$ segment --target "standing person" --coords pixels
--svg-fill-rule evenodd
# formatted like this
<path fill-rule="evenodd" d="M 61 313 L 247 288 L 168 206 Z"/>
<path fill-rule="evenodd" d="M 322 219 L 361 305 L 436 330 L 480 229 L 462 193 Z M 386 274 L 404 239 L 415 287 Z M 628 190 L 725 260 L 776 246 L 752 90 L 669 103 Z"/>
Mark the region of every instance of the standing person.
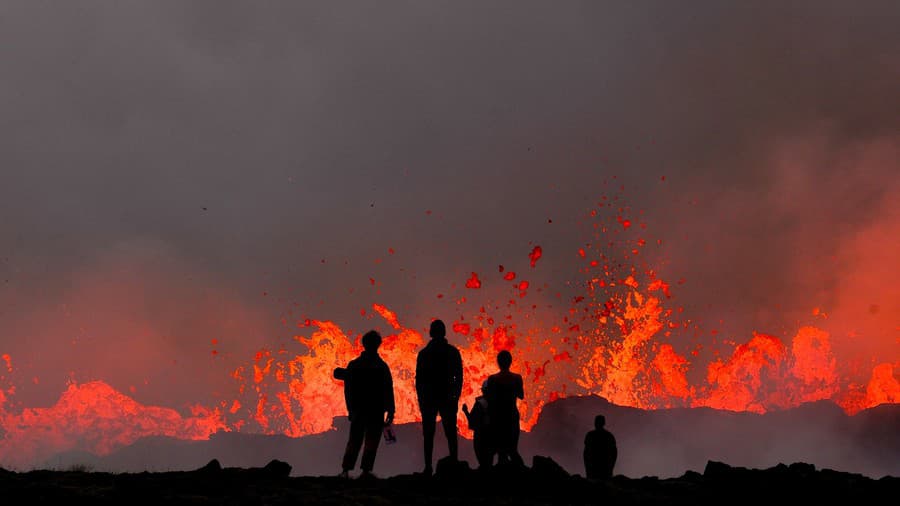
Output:
<path fill-rule="evenodd" d="M 490 376 L 487 380 L 485 396 L 487 400 L 493 444 L 498 456 L 498 464 L 511 461 L 515 465 L 525 465 L 517 450 L 520 429 L 519 425 L 520 417 L 517 406 L 517 399 L 524 399 L 523 379 L 520 375 L 510 371 L 512 356 L 509 351 L 504 350 L 497 355 L 497 363 L 501 371 Z"/>
<path fill-rule="evenodd" d="M 587 479 L 608 479 L 612 477 L 614 467 L 617 457 L 617 449 L 615 437 L 605 427 L 605 416 L 597 415 L 594 422 L 595 430 L 588 432 L 585 437 L 583 457 Z"/>
<path fill-rule="evenodd" d="M 383 429 L 393 421 L 395 410 L 392 376 L 389 368 L 377 353 L 382 340 L 381 335 L 374 330 L 365 334 L 362 338 L 363 351 L 359 357 L 351 361 L 341 375 L 345 382 L 345 399 L 351 424 L 349 438 L 343 458 L 341 477 L 348 477 L 349 473 L 355 466 L 360 449 L 365 443 L 361 462 L 362 476 L 369 477 L 373 468 L 376 455 Z M 335 377 L 339 376 L 337 369 Z"/>
<path fill-rule="evenodd" d="M 429 333 L 432 339 L 418 354 L 416 367 L 415 384 L 422 421 L 424 441 L 425 475 L 432 475 L 433 444 L 436 427 L 436 417 L 440 415 L 444 433 L 447 439 L 450 458 L 456 462 L 458 458 L 457 413 L 463 382 L 463 372 L 461 356 L 457 348 L 447 342 L 445 324 L 440 320 L 434 320 L 431 324 Z"/>

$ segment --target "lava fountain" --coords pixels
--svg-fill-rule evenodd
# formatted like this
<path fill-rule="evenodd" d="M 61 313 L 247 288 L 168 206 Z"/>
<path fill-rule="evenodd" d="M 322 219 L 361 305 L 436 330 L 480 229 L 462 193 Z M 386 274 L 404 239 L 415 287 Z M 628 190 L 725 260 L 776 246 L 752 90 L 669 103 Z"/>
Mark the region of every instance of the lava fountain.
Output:
<path fill-rule="evenodd" d="M 526 378 L 526 399 L 520 403 L 523 429 L 531 429 L 545 404 L 566 396 L 599 395 L 616 404 L 644 409 L 701 406 L 727 410 L 761 412 L 789 408 L 809 401 L 832 400 L 850 414 L 879 404 L 900 402 L 899 362 L 881 362 L 865 374 L 837 360 L 827 331 L 812 325 L 800 327 L 789 343 L 766 333 L 754 333 L 730 353 L 704 364 L 696 360 L 696 352 L 680 352 L 674 334 L 690 326 L 680 307 L 672 305 L 674 287 L 643 261 L 643 251 L 658 243 L 642 237 L 647 225 L 627 216 L 630 209 L 605 196 L 587 216 L 594 239 L 573 251 L 561 252 L 535 245 L 509 268 L 500 264 L 492 274 L 473 272 L 460 282 L 460 291 L 453 296 L 456 311 L 446 318 L 464 359 L 463 402 L 471 403 L 485 377 L 496 371 L 495 358 L 499 350 L 510 350 L 515 358 L 513 368 Z M 253 358 L 231 370 L 234 392 L 208 406 L 195 405 L 186 414 L 166 407 L 144 406 L 99 380 L 69 385 L 55 405 L 49 407 L 13 409 L 9 400 L 15 396 L 14 358 L 5 354 L 0 386 L 0 465 L 19 467 L 34 465 L 57 452 L 76 449 L 104 455 L 146 436 L 160 435 L 186 439 L 204 439 L 218 431 L 241 431 L 298 437 L 334 429 L 333 418 L 346 415 L 341 383 L 332 378 L 333 368 L 343 366 L 361 352 L 360 332 L 347 331 L 328 319 L 309 319 L 298 322 L 294 350 L 259 350 Z M 427 339 L 384 304 L 372 302 L 371 310 L 387 329 L 380 352 L 393 371 L 398 423 L 419 421 L 414 385 L 415 356 Z M 565 296 L 548 285 L 533 286 L 528 279 L 546 255 L 567 255 L 580 264 L 581 279 L 568 285 L 576 292 Z M 701 380 L 691 380 L 691 370 L 705 370 Z M 547 297 L 558 302 L 551 311 L 543 302 Z M 468 436 L 461 413 L 459 427 Z M 482 300 L 490 288 L 491 300 Z"/>

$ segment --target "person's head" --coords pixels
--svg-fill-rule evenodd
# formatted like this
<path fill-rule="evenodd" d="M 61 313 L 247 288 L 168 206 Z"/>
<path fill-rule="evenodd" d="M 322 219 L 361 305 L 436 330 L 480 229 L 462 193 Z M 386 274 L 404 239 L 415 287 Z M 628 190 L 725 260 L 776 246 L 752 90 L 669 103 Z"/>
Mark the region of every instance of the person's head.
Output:
<path fill-rule="evenodd" d="M 374 352 L 378 349 L 381 344 L 382 340 L 381 334 L 374 330 L 373 330 L 366 333 L 362 338 L 362 345 L 366 351 Z"/>
<path fill-rule="evenodd" d="M 446 328 L 444 322 L 441 320 L 437 319 L 432 321 L 430 326 L 429 335 L 433 338 L 444 338 L 446 335 Z"/>
<path fill-rule="evenodd" d="M 510 369 L 512 362 L 512 356 L 510 352 L 506 350 L 500 351 L 497 356 L 497 363 L 501 370 L 505 371 Z"/>
<path fill-rule="evenodd" d="M 605 417 L 602 415 L 597 415 L 595 418 L 594 423 L 595 429 L 599 430 L 605 427 Z"/>

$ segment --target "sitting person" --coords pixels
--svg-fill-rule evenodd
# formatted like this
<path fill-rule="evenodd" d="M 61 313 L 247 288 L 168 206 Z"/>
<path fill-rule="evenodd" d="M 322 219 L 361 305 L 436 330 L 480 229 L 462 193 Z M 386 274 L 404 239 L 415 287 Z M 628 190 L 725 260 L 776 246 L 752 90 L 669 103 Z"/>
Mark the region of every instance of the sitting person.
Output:
<path fill-rule="evenodd" d="M 605 429 L 605 416 L 597 415 L 594 423 L 595 429 L 587 433 L 585 439 L 583 457 L 587 479 L 610 479 L 613 475 L 613 471 L 617 457 L 617 450 L 616 441 L 613 435 Z"/>

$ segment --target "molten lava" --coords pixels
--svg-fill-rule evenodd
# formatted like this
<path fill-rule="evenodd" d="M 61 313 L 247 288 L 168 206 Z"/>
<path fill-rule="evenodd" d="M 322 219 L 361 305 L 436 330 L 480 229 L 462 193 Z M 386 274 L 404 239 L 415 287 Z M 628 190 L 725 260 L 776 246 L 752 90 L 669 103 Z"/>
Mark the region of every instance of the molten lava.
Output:
<path fill-rule="evenodd" d="M 0 426 L 3 430 L 0 442 L 0 460 L 5 466 L 22 467 L 36 464 L 59 452 L 76 449 L 103 455 L 146 436 L 168 436 L 186 439 L 205 439 L 219 430 L 228 430 L 218 410 L 195 406 L 190 416 L 183 416 L 173 409 L 143 405 L 115 390 L 104 382 L 94 381 L 82 384 L 70 384 L 55 405 L 47 408 L 27 408 L 20 413 L 14 414 L 5 412 L 0 403 Z"/>
<path fill-rule="evenodd" d="M 460 349 L 465 365 L 463 401 L 471 403 L 484 379 L 496 371 L 495 356 L 500 349 L 512 350 L 516 358 L 514 366 L 526 379 L 526 399 L 520 403 L 523 429 L 529 429 L 536 421 L 543 405 L 562 396 L 598 394 L 616 404 L 647 409 L 702 406 L 728 410 L 761 412 L 792 407 L 805 402 L 832 399 L 850 413 L 880 404 L 900 402 L 900 386 L 893 372 L 900 367 L 887 363 L 876 366 L 865 389 L 855 388 L 839 376 L 827 332 L 810 326 L 799 329 L 789 349 L 778 337 L 756 333 L 748 343 L 737 346 L 730 358 L 709 363 L 706 384 L 691 385 L 686 376 L 691 362 L 660 339 L 668 324 L 661 300 L 645 292 L 632 276 L 618 284 L 619 294 L 597 304 L 597 327 L 583 329 L 576 324 L 567 331 L 518 330 L 481 313 L 476 324 L 453 323 L 453 330 L 466 339 Z M 333 368 L 344 366 L 362 351 L 358 335 L 352 337 L 331 321 L 313 321 L 310 337 L 296 337 L 308 350 L 282 360 L 267 352 L 258 354 L 252 366 L 254 374 L 250 382 L 247 366 L 236 369 L 234 376 L 251 399 L 240 404 L 252 407 L 252 412 L 243 412 L 232 425 L 241 428 L 248 418 L 258 423 L 252 430 L 300 436 L 333 429 L 332 418 L 346 415 L 341 383 L 332 378 Z M 426 341 L 419 332 L 402 325 L 395 314 L 376 304 L 372 307 L 394 329 L 386 336 L 379 352 L 394 371 L 398 423 L 419 421 L 414 384 L 415 357 Z M 464 419 L 460 413 L 461 432 L 468 436 Z M 652 281 L 658 291 L 659 279 Z"/>
<path fill-rule="evenodd" d="M 899 363 L 877 363 L 863 385 L 853 382 L 853 371 L 836 360 L 827 331 L 811 326 L 802 326 L 788 345 L 772 335 L 757 333 L 727 356 L 706 364 L 692 362 L 695 353 L 680 353 L 672 332 L 687 326 L 680 319 L 682 308 L 667 306 L 673 297 L 671 286 L 646 265 L 640 265 L 641 251 L 655 243 L 638 236 L 646 227 L 625 217 L 628 208 L 615 208 L 605 196 L 598 207 L 609 206 L 614 214 L 604 222 L 596 209 L 589 213 L 594 240 L 565 253 L 534 246 L 528 256 L 529 267 L 537 269 L 548 252 L 576 259 L 584 276 L 567 308 L 553 310 L 550 318 L 528 299 L 552 295 L 548 286 L 517 277 L 515 261 L 490 276 L 473 273 L 460 284 L 470 294 L 501 297 L 487 301 L 455 297 L 457 314 L 446 314 L 453 332 L 449 339 L 460 347 L 466 375 L 461 401 L 471 404 L 485 378 L 496 371 L 495 357 L 499 350 L 512 350 L 515 370 L 525 377 L 526 398 L 520 404 L 523 429 L 532 428 L 545 404 L 566 396 L 599 395 L 616 404 L 646 409 L 702 406 L 728 410 L 764 412 L 824 399 L 835 401 L 850 414 L 883 403 L 900 403 Z M 330 320 L 305 319 L 297 324 L 305 330 L 295 337 L 296 350 L 259 350 L 251 361 L 233 368 L 234 394 L 214 402 L 215 408 L 192 407 L 186 415 L 170 408 L 145 406 L 100 381 L 69 385 L 54 407 L 12 409 L 14 358 L 4 354 L 0 375 L 0 465 L 31 466 L 59 451 L 77 449 L 105 455 L 142 437 L 156 435 L 203 440 L 216 431 L 233 430 L 302 436 L 334 429 L 333 418 L 346 415 L 342 384 L 331 376 L 334 368 L 344 366 L 361 352 L 360 333 L 346 331 Z M 380 353 L 393 372 L 398 424 L 419 420 L 414 384 L 416 356 L 427 339 L 386 306 L 374 302 L 371 310 L 385 323 L 374 327 L 387 328 Z M 690 371 L 705 371 L 705 379 L 690 381 Z M 465 421 L 460 413 L 461 433 L 468 435 Z"/>

